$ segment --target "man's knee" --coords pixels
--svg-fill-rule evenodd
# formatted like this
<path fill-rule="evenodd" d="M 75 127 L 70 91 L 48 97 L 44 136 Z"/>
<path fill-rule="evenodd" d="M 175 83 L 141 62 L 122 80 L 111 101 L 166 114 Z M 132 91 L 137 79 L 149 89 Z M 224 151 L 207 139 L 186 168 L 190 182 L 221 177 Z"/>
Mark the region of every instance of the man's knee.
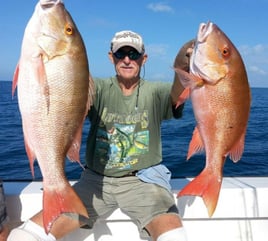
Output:
<path fill-rule="evenodd" d="M 163 233 L 160 235 L 159 236 L 156 241 L 187 241 L 187 238 L 185 229 L 182 227 L 178 228 L 176 228 Z"/>
<path fill-rule="evenodd" d="M 18 227 L 12 230 L 9 236 L 8 237 L 7 241 L 19 241 L 17 240 L 24 241 L 56 241 L 55 237 L 51 234 L 46 234 L 43 228 L 30 220 L 29 220 L 25 222 L 25 223 Z"/>

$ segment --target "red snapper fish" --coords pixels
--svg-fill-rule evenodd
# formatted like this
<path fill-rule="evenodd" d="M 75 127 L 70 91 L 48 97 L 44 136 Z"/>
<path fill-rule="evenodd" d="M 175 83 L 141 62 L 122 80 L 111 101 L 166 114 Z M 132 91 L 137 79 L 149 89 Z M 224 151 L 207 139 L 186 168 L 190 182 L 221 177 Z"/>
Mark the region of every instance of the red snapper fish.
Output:
<path fill-rule="evenodd" d="M 190 69 L 189 73 L 181 69 L 175 67 L 176 72 L 185 89 L 180 98 L 178 105 L 183 102 L 189 94 L 191 99 L 195 118 L 197 123 L 189 146 L 187 160 L 196 153 L 205 150 L 206 158 L 206 164 L 201 173 L 188 184 L 178 193 L 178 197 L 191 195 L 202 197 L 207 208 L 209 216 L 212 216 L 216 208 L 221 187 L 223 175 L 223 168 L 227 155 L 234 162 L 239 161 L 244 150 L 244 143 L 250 109 L 251 95 L 246 70 L 242 59 L 238 51 L 231 41 L 217 25 L 209 21 L 207 24 L 201 23 L 199 29 L 192 54 L 190 58 Z"/>
<path fill-rule="evenodd" d="M 75 24 L 61 0 L 40 0 L 37 4 L 34 12 L 26 27 L 22 43 L 21 54 L 14 76 L 12 91 L 14 95 L 16 86 L 23 129 L 25 146 L 32 173 L 34 175 L 33 162 L 37 159 L 43 178 L 43 221 L 45 230 L 48 234 L 54 222 L 62 213 L 77 213 L 88 218 L 88 213 L 82 202 L 70 185 L 66 178 L 64 168 L 66 155 L 72 161 L 80 162 L 79 155 L 83 122 L 92 102 L 94 88 L 89 69 L 86 51 L 82 38 Z"/>

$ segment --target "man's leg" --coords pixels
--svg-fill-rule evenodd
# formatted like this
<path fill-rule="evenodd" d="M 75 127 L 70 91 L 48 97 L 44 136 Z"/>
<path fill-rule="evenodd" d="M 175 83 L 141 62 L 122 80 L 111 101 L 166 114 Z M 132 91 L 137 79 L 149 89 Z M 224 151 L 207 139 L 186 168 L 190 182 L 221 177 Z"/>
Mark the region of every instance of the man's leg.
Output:
<path fill-rule="evenodd" d="M 9 235 L 9 228 L 6 223 L 4 226 L 3 224 L 2 230 L 0 232 L 0 241 L 6 241 L 7 239 L 8 233 Z"/>
<path fill-rule="evenodd" d="M 67 234 L 79 228 L 82 224 L 83 223 L 80 223 L 78 219 L 73 219 L 63 214 L 56 219 L 52 226 L 51 230 L 51 234 L 57 239 L 59 239 L 63 237 Z M 42 212 L 39 213 L 31 218 L 31 220 L 40 226 L 44 227 L 43 226 L 43 221 Z"/>
<path fill-rule="evenodd" d="M 51 230 L 52 231 L 48 234 L 47 235 L 43 227 L 43 223 L 42 212 L 39 212 L 29 220 L 24 223 L 20 226 L 12 230 L 9 236 L 8 237 L 7 241 L 41 241 L 39 240 L 46 241 L 54 241 L 63 237 L 67 234 L 71 232 L 80 227 L 80 223 L 78 219 L 73 219 L 65 215 L 61 215 L 60 217 L 56 219 L 52 226 Z"/>
<path fill-rule="evenodd" d="M 74 184 L 73 188 L 84 203 L 90 215 L 90 220 L 83 219 L 75 215 L 62 214 L 59 218 L 56 219 L 52 226 L 50 235 L 46 234 L 43 227 L 43 222 L 42 211 L 33 216 L 30 221 L 25 223 L 19 227 L 13 230 L 9 236 L 8 241 L 38 241 L 36 240 L 49 241 L 55 240 L 61 238 L 85 224 L 92 228 L 99 215 L 102 215 L 114 209 L 113 203 L 109 203 L 112 199 L 108 194 L 106 202 L 102 198 L 102 192 L 104 187 L 103 182 L 103 177 L 99 175 L 93 173 L 87 169 L 83 172 L 79 181 Z M 33 237 L 37 236 L 37 239 L 31 239 L 23 238 L 16 239 L 16 235 L 23 232 L 26 235 Z"/>
<path fill-rule="evenodd" d="M 140 178 L 135 176 L 133 177 L 127 177 L 115 179 L 114 182 L 117 187 L 113 191 L 119 204 L 119 207 L 134 220 L 136 220 L 139 229 L 141 233 L 141 237 L 147 237 L 150 235 L 154 241 L 186 241 L 186 235 L 179 215 L 177 206 L 172 192 L 168 189 L 153 183 L 147 183 L 138 179 Z"/>
<path fill-rule="evenodd" d="M 187 241 L 186 233 L 183 226 L 179 216 L 172 214 L 163 214 L 154 218 L 146 227 L 147 230 L 150 234 L 154 241 Z"/>

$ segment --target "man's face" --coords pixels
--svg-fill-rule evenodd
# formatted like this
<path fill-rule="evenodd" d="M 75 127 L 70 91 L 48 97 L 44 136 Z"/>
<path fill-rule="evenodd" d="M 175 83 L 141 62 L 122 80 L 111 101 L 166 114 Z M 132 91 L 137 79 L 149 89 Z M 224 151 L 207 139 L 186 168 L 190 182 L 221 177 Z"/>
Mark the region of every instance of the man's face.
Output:
<path fill-rule="evenodd" d="M 132 79 L 139 78 L 140 74 L 140 70 L 145 60 L 145 58 L 144 60 L 145 55 L 138 53 L 134 48 L 127 46 L 120 48 L 117 52 L 113 54 L 113 64 L 114 62 L 116 72 L 118 77 L 122 79 Z"/>

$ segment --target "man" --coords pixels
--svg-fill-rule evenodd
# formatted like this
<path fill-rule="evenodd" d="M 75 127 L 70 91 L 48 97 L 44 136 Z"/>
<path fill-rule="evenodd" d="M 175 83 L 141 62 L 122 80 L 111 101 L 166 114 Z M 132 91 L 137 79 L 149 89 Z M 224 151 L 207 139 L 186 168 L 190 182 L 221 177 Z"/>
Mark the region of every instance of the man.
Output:
<path fill-rule="evenodd" d="M 151 236 L 154 241 L 186 241 L 186 235 L 169 185 L 170 173 L 165 166 L 161 165 L 162 157 L 160 125 L 163 119 L 180 118 L 182 114 L 183 105 L 175 108 L 177 100 L 183 89 L 177 77 L 172 85 L 168 83 L 159 83 L 146 81 L 140 77 L 141 70 L 147 59 L 142 38 L 139 34 L 131 31 L 122 31 L 115 34 L 111 42 L 111 49 L 108 56 L 115 68 L 116 76 L 107 80 L 95 79 L 95 85 L 96 91 L 94 103 L 91 108 L 88 116 L 91 122 L 91 126 L 87 142 L 86 161 L 86 167 L 79 181 L 75 184 L 74 188 L 85 205 L 89 214 L 89 220 L 71 217 L 66 214 L 60 216 L 52 226 L 51 233 L 46 235 L 43 228 L 42 211 L 18 228 L 13 230 L 8 240 L 15 241 L 19 236 L 19 241 L 56 240 L 83 225 L 92 227 L 98 217 L 120 208 L 136 221 L 142 236 Z M 185 58 L 186 53 L 181 53 Z"/>

